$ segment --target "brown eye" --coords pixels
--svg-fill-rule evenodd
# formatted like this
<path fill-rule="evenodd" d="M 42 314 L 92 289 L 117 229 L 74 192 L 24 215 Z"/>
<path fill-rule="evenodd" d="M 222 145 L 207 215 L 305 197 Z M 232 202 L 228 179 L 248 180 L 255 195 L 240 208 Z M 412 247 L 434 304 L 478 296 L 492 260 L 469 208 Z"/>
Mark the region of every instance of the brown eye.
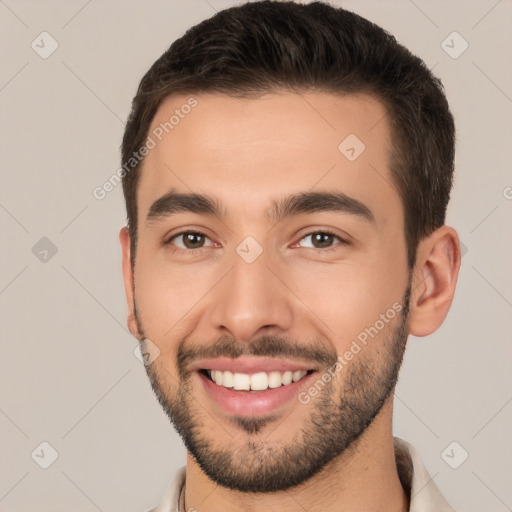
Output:
<path fill-rule="evenodd" d="M 201 233 L 197 232 L 184 232 L 178 234 L 171 238 L 169 242 L 181 249 L 199 249 L 209 245 L 213 245 L 207 236 Z M 208 241 L 209 243 L 205 243 Z"/>
<path fill-rule="evenodd" d="M 320 231 L 318 232 L 312 233 L 302 238 L 299 243 L 303 247 L 308 247 L 316 249 L 327 249 L 332 247 L 337 242 L 344 242 L 340 237 L 332 233 L 324 231 Z"/>
<path fill-rule="evenodd" d="M 334 236 L 334 235 L 326 233 L 317 233 L 312 235 L 312 241 L 313 245 L 317 248 L 323 248 L 331 246 L 333 242 Z"/>

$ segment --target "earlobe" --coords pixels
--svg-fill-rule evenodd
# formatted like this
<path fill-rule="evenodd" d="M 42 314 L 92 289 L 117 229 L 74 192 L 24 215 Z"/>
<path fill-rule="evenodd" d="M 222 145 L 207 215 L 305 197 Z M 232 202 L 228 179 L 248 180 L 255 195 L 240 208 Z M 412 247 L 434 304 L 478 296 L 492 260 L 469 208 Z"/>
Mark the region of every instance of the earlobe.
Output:
<path fill-rule="evenodd" d="M 411 334 L 415 336 L 426 336 L 436 331 L 445 319 L 453 300 L 461 260 L 459 239 L 455 230 L 447 226 L 443 226 L 421 241 L 418 247 L 417 256 L 413 276 L 410 310 L 409 329 Z"/>
<path fill-rule="evenodd" d="M 128 229 L 125 225 L 120 231 L 119 236 L 122 252 L 122 269 L 124 285 L 128 308 L 127 325 L 132 335 L 138 339 L 140 339 L 140 335 L 134 312 L 134 269 L 131 260 L 131 240 Z"/>

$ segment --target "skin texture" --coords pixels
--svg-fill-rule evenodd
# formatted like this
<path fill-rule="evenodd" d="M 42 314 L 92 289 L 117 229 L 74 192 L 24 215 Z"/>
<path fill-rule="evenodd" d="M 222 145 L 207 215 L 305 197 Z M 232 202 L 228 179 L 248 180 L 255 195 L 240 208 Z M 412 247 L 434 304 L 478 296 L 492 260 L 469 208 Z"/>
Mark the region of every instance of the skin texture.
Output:
<path fill-rule="evenodd" d="M 407 511 L 407 498 L 398 480 L 392 442 L 392 396 L 407 333 L 425 337 L 442 324 L 452 301 L 460 263 L 459 242 L 455 231 L 444 225 L 420 243 L 412 275 L 408 271 L 403 208 L 389 170 L 388 155 L 392 142 L 383 105 L 368 95 L 335 96 L 323 93 L 279 91 L 256 99 L 239 99 L 217 94 L 196 94 L 197 106 L 147 154 L 138 190 L 138 244 L 134 269 L 130 262 L 130 240 L 126 227 L 120 231 L 129 329 L 140 340 L 147 338 L 159 348 L 160 356 L 146 368 L 156 394 L 185 440 L 189 453 L 187 460 L 186 508 L 213 511 L 297 510 L 301 506 L 311 511 Z M 366 328 L 373 325 L 396 303 L 402 310 L 306 405 L 292 398 L 267 417 L 237 418 L 223 411 L 210 398 L 192 364 L 199 355 L 268 355 L 309 364 L 321 376 Z M 363 203 L 371 212 L 373 221 L 345 211 L 317 211 L 297 214 L 277 220 L 266 217 L 271 201 L 302 192 L 340 192 Z M 171 190 L 182 193 L 200 193 L 216 197 L 226 215 L 221 219 L 203 213 L 181 212 L 149 223 L 145 220 L 152 204 Z M 162 104 L 153 121 L 152 130 L 188 101 L 188 96 L 172 96 Z M 350 162 L 337 147 L 349 134 L 355 134 L 366 147 L 356 160 Z M 250 235 L 262 249 L 261 255 L 249 264 L 235 250 Z M 206 235 L 188 249 L 180 233 L 193 231 Z M 334 232 L 316 247 L 311 233 Z M 407 319 L 404 300 L 409 285 L 411 293 Z M 309 474 L 298 475 L 299 469 L 310 464 Z M 178 359 L 185 350 L 190 358 Z"/>

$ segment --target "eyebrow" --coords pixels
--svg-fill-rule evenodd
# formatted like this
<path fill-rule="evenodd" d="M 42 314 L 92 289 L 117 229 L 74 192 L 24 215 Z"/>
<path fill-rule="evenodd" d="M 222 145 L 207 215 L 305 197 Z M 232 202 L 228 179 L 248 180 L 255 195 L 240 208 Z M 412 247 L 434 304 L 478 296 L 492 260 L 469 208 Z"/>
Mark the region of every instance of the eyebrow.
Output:
<path fill-rule="evenodd" d="M 287 217 L 302 214 L 311 214 L 317 212 L 338 212 L 350 214 L 374 224 L 375 218 L 372 212 L 364 203 L 341 192 L 302 192 L 304 193 L 293 194 L 280 200 L 274 200 L 266 214 L 267 221 L 278 222 Z M 195 193 L 180 193 L 174 190 L 170 191 L 152 203 L 146 218 L 146 224 L 150 225 L 178 213 L 193 213 L 211 216 L 224 220 L 227 216 L 227 211 L 218 199 L 205 194 Z"/>

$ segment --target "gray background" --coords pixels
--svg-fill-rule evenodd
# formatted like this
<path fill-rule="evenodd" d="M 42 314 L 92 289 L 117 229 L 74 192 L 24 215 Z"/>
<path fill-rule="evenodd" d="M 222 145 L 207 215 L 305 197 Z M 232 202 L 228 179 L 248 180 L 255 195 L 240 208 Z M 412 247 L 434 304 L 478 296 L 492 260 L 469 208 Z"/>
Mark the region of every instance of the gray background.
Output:
<path fill-rule="evenodd" d="M 138 82 L 151 63 L 187 28 L 234 2 L 216 0 L 123 2 L 119 1 L 26 1 L 0 0 L 0 36 L 2 59 L 0 82 L 1 164 L 0 209 L 2 248 L 0 295 L 2 356 L 0 362 L 0 511 L 144 511 L 158 502 L 169 479 L 185 460 L 185 451 L 152 393 L 142 364 L 134 356 L 135 343 L 125 325 L 126 307 L 121 275 L 118 231 L 124 223 L 124 207 L 120 185 L 100 202 L 91 193 L 119 168 L 119 149 L 124 125 Z M 511 154 L 512 73 L 510 65 L 512 1 L 357 1 L 344 1 L 342 5 L 382 25 L 419 56 L 442 78 L 458 127 L 457 176 L 448 220 L 458 231 L 465 248 L 457 292 L 450 315 L 440 330 L 428 338 L 411 338 L 395 399 L 395 433 L 415 444 L 436 483 L 456 509 L 474 512 L 482 510 L 500 512 L 512 509 L 512 407 L 510 322 L 512 305 L 511 238 L 512 197 Z M 44 60 L 31 46 L 33 40 L 39 52 L 50 50 L 52 44 L 45 31 L 58 43 L 57 51 Z M 47 470 L 39 466 L 51 462 L 52 450 L 42 441 L 47 441 L 59 456 Z M 465 46 L 454 30 L 470 45 L 466 51 L 453 59 Z"/>

